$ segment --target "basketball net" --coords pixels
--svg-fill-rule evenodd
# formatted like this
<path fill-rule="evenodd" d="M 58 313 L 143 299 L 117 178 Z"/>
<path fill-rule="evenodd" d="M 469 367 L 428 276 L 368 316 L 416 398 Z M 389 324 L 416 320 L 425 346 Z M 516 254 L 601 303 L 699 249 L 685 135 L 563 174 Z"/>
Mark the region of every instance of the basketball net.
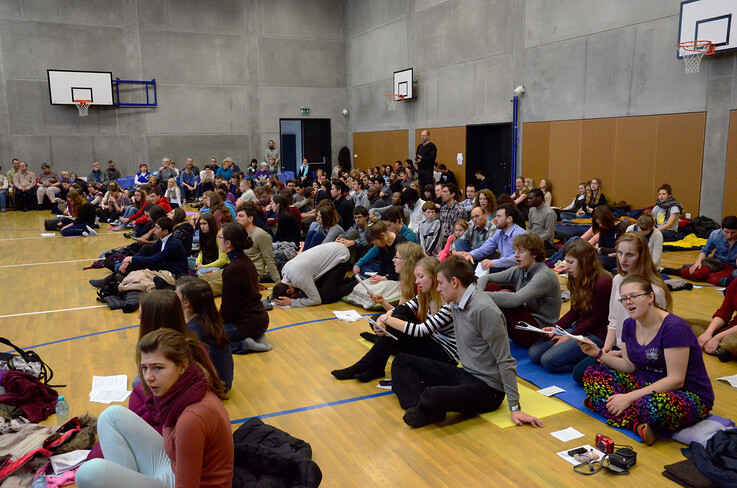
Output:
<path fill-rule="evenodd" d="M 385 99 L 387 106 L 387 111 L 395 111 L 398 103 L 399 102 L 404 100 L 404 96 L 395 94 L 385 94 Z"/>
<path fill-rule="evenodd" d="M 685 64 L 685 73 L 688 74 L 698 73 L 700 70 L 700 63 L 704 55 L 712 55 L 715 51 L 715 46 L 709 41 L 700 41 L 689 41 L 678 44 L 679 49 L 681 49 L 685 52 L 682 56 Z"/>
<path fill-rule="evenodd" d="M 74 102 L 77 107 L 79 112 L 79 116 L 82 117 L 88 116 L 88 112 L 90 100 L 74 100 Z"/>

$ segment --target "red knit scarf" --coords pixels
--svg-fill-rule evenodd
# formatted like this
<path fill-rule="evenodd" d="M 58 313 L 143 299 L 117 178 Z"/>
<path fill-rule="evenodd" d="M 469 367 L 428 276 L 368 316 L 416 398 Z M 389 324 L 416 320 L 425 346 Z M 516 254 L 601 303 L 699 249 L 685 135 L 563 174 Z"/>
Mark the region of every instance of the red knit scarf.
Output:
<path fill-rule="evenodd" d="M 206 376 L 196 363 L 192 362 L 175 383 L 163 396 L 148 395 L 146 399 L 146 408 L 153 416 L 155 420 L 167 427 L 173 427 L 181 414 L 186 407 L 203 399 L 209 388 Z"/>

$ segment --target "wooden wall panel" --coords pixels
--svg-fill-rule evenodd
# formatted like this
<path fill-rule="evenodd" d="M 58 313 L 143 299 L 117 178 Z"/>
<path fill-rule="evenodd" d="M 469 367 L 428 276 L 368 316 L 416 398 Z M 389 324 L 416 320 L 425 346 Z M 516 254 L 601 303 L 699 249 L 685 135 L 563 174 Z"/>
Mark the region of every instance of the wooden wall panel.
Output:
<path fill-rule="evenodd" d="M 408 157 L 407 148 L 409 143 L 408 134 L 408 130 L 394 130 L 390 131 L 379 131 L 359 133 L 353 133 L 353 153 L 356 157 L 353 158 L 353 167 L 365 170 L 371 167 L 384 164 L 392 164 L 397 160 L 404 160 Z"/>
<path fill-rule="evenodd" d="M 737 215 L 737 198 L 735 198 L 735 182 L 737 182 L 737 110 L 732 110 L 730 114 L 726 168 L 724 183 L 723 216 L 732 215 Z"/>
<path fill-rule="evenodd" d="M 629 202 L 635 209 L 654 204 L 652 189 L 654 179 L 656 127 L 655 116 L 646 116 L 644 117 L 617 118 L 616 141 L 614 162 L 616 174 L 613 187 L 604 190 L 607 197 L 618 201 L 623 200 Z"/>
<path fill-rule="evenodd" d="M 658 125 L 655 168 L 651 201 L 648 205 L 654 204 L 657 194 L 657 190 L 662 184 L 667 183 L 671 185 L 674 197 L 684 206 L 684 213 L 691 213 L 693 218 L 699 215 L 699 207 L 706 117 L 705 113 L 663 115 L 658 117 Z"/>
<path fill-rule="evenodd" d="M 617 171 L 616 173 L 614 163 L 616 151 L 616 119 L 593 119 L 584 121 L 582 129 L 581 170 L 574 192 L 581 181 L 588 181 L 595 177 L 601 178 L 603 182 L 602 190 L 608 199 L 614 192 Z M 569 204 L 573 197 L 573 192 L 569 196 Z"/>
<path fill-rule="evenodd" d="M 466 151 L 466 126 L 458 126 L 456 127 L 448 127 L 426 128 L 430 131 L 431 141 L 437 146 L 437 154 L 436 161 L 440 164 L 445 164 L 448 169 L 454 172 L 457 180 L 459 189 L 465 193 Z M 457 161 L 457 153 L 462 153 L 464 158 L 464 162 L 463 166 L 458 166 Z M 420 138 L 420 134 L 425 128 L 415 130 L 415 139 L 419 145 Z M 459 200 L 465 199 L 464 195 L 462 199 L 459 195 Z"/>
<path fill-rule="evenodd" d="M 553 139 L 550 134 L 551 126 L 550 122 L 539 122 L 526 124 L 525 123 L 522 140 L 522 160 L 524 163 L 523 170 L 520 174 L 525 177 L 530 177 L 534 179 L 535 185 L 539 184 L 540 179 L 545 178 L 549 178 L 553 179 L 554 186 L 558 183 L 549 175 L 552 173 L 550 169 L 551 163 L 551 147 L 550 143 Z"/>
<path fill-rule="evenodd" d="M 528 123 L 524 124 L 521 174 L 534 178 L 536 185 L 542 177 L 550 177 L 554 185 L 554 205 L 565 206 L 570 202 L 577 190 L 578 183 L 596 177 L 602 178 L 604 192 L 609 200 L 626 201 L 635 209 L 655 204 L 658 187 L 664 183 L 671 184 L 675 196 L 684 206 L 685 211 L 696 216 L 699 212 L 700 189 L 706 113 L 689 113 L 668 115 Z M 737 175 L 737 110 L 731 116 L 726 182 L 734 182 Z M 737 203 L 725 198 L 725 214 L 737 214 Z M 731 195 L 730 187 L 725 187 L 725 195 Z"/>
<path fill-rule="evenodd" d="M 553 206 L 567 206 L 575 195 L 580 178 L 582 161 L 581 156 L 582 121 L 563 121 L 550 126 L 550 164 L 545 173 L 534 177 L 535 186 L 539 186 L 540 179 L 549 177 L 553 185 Z"/>

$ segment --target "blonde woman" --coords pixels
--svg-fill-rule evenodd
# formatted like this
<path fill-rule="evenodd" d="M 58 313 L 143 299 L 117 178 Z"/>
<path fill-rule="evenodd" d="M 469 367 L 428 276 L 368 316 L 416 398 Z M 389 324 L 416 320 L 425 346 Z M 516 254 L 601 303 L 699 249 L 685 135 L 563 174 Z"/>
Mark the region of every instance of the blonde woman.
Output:
<path fill-rule="evenodd" d="M 444 303 L 438 292 L 435 270 L 439 263 L 435 257 L 425 257 L 419 261 L 414 269 L 415 283 L 418 289 L 416 297 L 379 317 L 378 324 L 395 336 L 396 340 L 388 336 L 380 329 L 374 329 L 379 336 L 369 352 L 356 363 L 348 368 L 331 371 L 332 375 L 341 380 L 354 379 L 364 382 L 383 377 L 386 363 L 392 354 L 405 353 L 454 364 L 458 364 L 458 356 L 451 311 L 449 305 Z"/>

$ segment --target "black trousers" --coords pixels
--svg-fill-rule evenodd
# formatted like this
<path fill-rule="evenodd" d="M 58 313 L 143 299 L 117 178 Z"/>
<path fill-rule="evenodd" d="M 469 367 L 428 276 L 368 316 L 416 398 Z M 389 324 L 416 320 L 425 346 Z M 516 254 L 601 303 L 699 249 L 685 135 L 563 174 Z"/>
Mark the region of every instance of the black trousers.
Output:
<path fill-rule="evenodd" d="M 15 206 L 16 209 L 23 209 L 23 210 L 31 208 L 34 206 L 35 198 L 35 188 L 27 191 L 22 191 L 17 188 L 14 190 Z"/>
<path fill-rule="evenodd" d="M 418 192 L 422 197 L 422 192 L 425 186 L 429 184 L 435 185 L 433 168 L 432 165 L 429 169 L 419 168 L 417 173 L 418 177 L 418 184 L 420 191 Z"/>
<path fill-rule="evenodd" d="M 315 282 L 317 288 L 320 296 L 322 304 L 338 302 L 344 296 L 349 294 L 357 284 L 354 280 L 346 280 L 345 275 L 351 266 L 350 262 L 344 262 L 337 265 L 326 273 Z"/>
<path fill-rule="evenodd" d="M 407 354 L 402 354 L 394 359 L 392 366 L 393 389 L 401 405 L 405 410 L 416 406 L 428 415 L 442 418 L 448 411 L 474 414 L 492 411 L 498 408 L 504 399 L 505 393 L 493 388 L 461 368 L 446 363 Z"/>

